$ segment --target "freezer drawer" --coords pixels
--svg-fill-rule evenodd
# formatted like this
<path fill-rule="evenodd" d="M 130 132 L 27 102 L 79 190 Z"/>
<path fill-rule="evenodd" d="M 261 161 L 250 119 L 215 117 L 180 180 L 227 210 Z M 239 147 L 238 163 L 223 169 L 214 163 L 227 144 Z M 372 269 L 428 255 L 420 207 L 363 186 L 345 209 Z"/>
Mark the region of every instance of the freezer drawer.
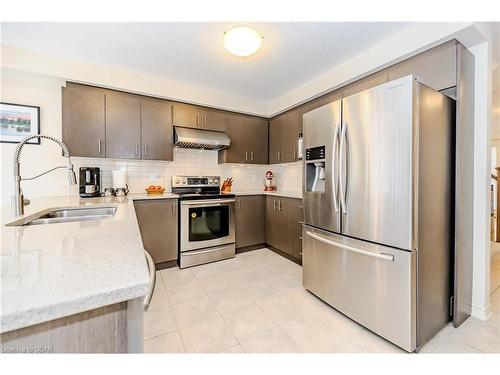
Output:
<path fill-rule="evenodd" d="M 416 257 L 414 252 L 399 250 L 348 238 L 304 225 L 303 242 L 303 279 L 304 287 L 338 310 L 377 334 L 410 352 L 416 350 Z"/>

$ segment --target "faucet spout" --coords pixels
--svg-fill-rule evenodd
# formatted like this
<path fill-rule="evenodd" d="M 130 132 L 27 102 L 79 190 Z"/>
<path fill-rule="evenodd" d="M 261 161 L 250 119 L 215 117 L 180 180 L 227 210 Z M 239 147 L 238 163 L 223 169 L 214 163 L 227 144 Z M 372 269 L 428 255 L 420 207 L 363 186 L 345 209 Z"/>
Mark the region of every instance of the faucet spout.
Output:
<path fill-rule="evenodd" d="M 43 135 L 30 135 L 23 139 L 16 148 L 14 155 L 13 171 L 14 177 L 14 195 L 12 199 L 12 209 L 14 216 L 24 215 L 24 206 L 29 204 L 29 200 L 25 199 L 21 187 L 21 180 L 32 180 L 37 178 L 56 169 L 67 168 L 68 172 L 68 180 L 71 185 L 75 185 L 77 182 L 73 165 L 71 161 L 70 154 L 68 147 L 60 140 L 51 136 Z M 35 138 L 46 139 L 50 140 L 60 145 L 63 152 L 63 156 L 67 158 L 67 166 L 56 167 L 30 178 L 21 178 L 20 169 L 20 159 L 22 150 L 25 144 L 30 140 Z"/>

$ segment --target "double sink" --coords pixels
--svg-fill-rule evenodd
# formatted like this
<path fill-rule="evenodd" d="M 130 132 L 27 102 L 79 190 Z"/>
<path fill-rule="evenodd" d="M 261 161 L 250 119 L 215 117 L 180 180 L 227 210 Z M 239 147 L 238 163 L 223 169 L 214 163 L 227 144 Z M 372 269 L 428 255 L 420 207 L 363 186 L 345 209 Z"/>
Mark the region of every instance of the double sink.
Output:
<path fill-rule="evenodd" d="M 79 206 L 77 207 L 59 208 L 44 210 L 16 221 L 6 224 L 6 226 L 23 226 L 58 223 L 73 222 L 81 221 L 98 220 L 112 217 L 116 211 L 116 206 L 106 206 L 84 207 Z"/>

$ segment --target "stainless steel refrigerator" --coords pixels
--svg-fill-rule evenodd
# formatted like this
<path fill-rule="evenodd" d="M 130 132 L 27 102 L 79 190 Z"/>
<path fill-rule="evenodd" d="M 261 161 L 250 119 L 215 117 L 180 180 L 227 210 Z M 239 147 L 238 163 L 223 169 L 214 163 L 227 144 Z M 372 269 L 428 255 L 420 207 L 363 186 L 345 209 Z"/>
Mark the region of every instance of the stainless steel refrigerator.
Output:
<path fill-rule="evenodd" d="M 420 83 L 411 75 L 338 100 L 303 115 L 304 151 L 303 193 L 305 221 L 303 237 L 303 283 L 306 288 L 333 307 L 369 329 L 409 352 L 415 351 L 450 321 L 452 274 L 451 266 L 453 233 L 454 125 L 455 101 Z"/>

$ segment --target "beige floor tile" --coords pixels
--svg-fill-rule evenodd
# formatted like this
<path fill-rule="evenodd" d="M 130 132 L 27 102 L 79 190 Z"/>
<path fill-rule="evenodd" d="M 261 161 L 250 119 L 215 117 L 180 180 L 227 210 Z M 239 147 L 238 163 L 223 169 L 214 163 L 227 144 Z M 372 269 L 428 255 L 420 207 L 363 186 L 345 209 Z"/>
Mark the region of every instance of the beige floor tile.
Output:
<path fill-rule="evenodd" d="M 449 323 L 433 337 L 424 345 L 421 347 L 419 353 L 430 353 L 448 337 L 454 330 L 452 323 Z"/>
<path fill-rule="evenodd" d="M 309 309 L 310 313 L 322 320 L 334 330 L 336 334 L 346 338 L 352 337 L 353 335 L 362 331 L 364 327 L 344 315 L 325 303 L 323 306 L 313 309 Z"/>
<path fill-rule="evenodd" d="M 170 301 L 172 305 L 178 304 L 192 299 L 198 299 L 206 296 L 206 294 L 198 282 L 196 280 L 189 283 L 179 285 L 174 289 L 167 289 L 167 293 Z"/>
<path fill-rule="evenodd" d="M 152 298 L 150 304 L 150 306 L 159 305 L 170 305 L 170 301 L 167 293 L 165 289 L 160 287 L 155 287 Z"/>
<path fill-rule="evenodd" d="M 243 354 L 241 353 L 245 353 L 244 352 L 240 345 L 236 345 L 232 347 L 223 351 L 223 352 L 221 353 Z"/>
<path fill-rule="evenodd" d="M 185 353 L 184 347 L 181 339 L 179 331 L 176 330 L 144 341 L 144 353 Z"/>
<path fill-rule="evenodd" d="M 217 316 L 212 316 L 180 330 L 181 335 L 186 351 L 193 353 L 212 353 L 221 352 L 237 344 L 239 344 L 221 317 Z"/>
<path fill-rule="evenodd" d="M 222 273 L 221 274 L 209 277 L 204 277 L 199 279 L 199 282 L 204 291 L 208 294 L 216 293 L 224 291 L 235 286 L 231 281 L 226 274 Z"/>
<path fill-rule="evenodd" d="M 148 339 L 159 335 L 164 334 L 177 329 L 178 328 L 170 305 L 157 302 L 154 304 L 152 303 L 149 308 L 144 314 L 144 339 Z"/>
<path fill-rule="evenodd" d="M 161 272 L 160 271 L 156 271 L 156 279 L 155 288 L 160 288 L 164 289 L 164 285 L 163 280 L 161 276 Z"/>
<path fill-rule="evenodd" d="M 260 334 L 250 339 L 241 342 L 241 346 L 246 353 L 298 353 L 302 352 L 299 346 L 282 330 L 278 327 L 275 328 Z"/>
<path fill-rule="evenodd" d="M 207 296 L 202 296 L 204 297 L 191 299 L 190 300 L 173 305 L 172 309 L 179 328 L 183 328 L 199 321 L 209 316 L 217 315 L 217 312 Z"/>
<path fill-rule="evenodd" d="M 406 353 L 404 350 L 391 343 L 379 336 L 366 329 L 362 329 L 364 330 L 352 336 L 349 340 L 354 348 L 356 348 L 355 352 L 364 353 Z"/>
<path fill-rule="evenodd" d="M 221 314 L 226 323 L 229 327 L 239 342 L 257 335 L 268 330 L 276 325 L 258 306 L 254 304 L 228 313 L 223 313 Z"/>
<path fill-rule="evenodd" d="M 180 286 L 196 281 L 196 279 L 190 268 L 180 270 L 178 267 L 172 267 L 170 268 L 164 269 L 160 271 L 164 285 L 167 290 L 171 290 L 175 289 Z"/>
<path fill-rule="evenodd" d="M 296 301 L 288 294 L 283 294 L 255 300 L 256 304 L 263 309 L 266 314 L 277 324 L 282 324 L 297 318 L 308 312 L 308 309 L 303 306 Z"/>
<path fill-rule="evenodd" d="M 452 337 L 446 337 L 445 340 L 435 347 L 432 351 L 434 353 L 480 353 L 480 351 Z"/>
<path fill-rule="evenodd" d="M 215 262 L 192 267 L 190 269 L 191 271 L 198 280 L 202 279 L 203 278 L 214 276 L 221 274 L 221 270 L 218 265 L 217 262 Z"/>
<path fill-rule="evenodd" d="M 304 352 L 315 353 L 320 353 L 337 352 L 339 347 L 345 342 L 347 342 L 348 339 L 341 336 L 336 333 L 333 328 L 317 317 L 311 314 L 307 314 L 282 325 L 280 327 Z"/>
<path fill-rule="evenodd" d="M 217 310 L 221 313 L 237 310 L 250 305 L 254 303 L 253 295 L 248 294 L 248 288 L 244 287 L 234 287 L 224 291 L 216 293 L 209 294 L 208 296 L 214 305 Z"/>
<path fill-rule="evenodd" d="M 452 337 L 461 341 L 485 353 L 500 353 L 500 335 L 499 335 L 491 330 L 484 327 L 482 322 L 472 317 L 467 320 L 450 335 Z"/>

